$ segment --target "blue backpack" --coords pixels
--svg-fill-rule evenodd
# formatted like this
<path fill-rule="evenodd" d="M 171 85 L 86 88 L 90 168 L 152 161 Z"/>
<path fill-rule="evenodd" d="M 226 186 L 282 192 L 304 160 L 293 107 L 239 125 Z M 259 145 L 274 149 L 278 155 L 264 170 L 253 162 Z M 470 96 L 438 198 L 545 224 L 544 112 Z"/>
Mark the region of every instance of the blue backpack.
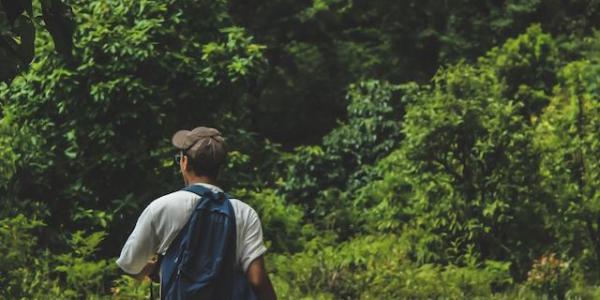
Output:
<path fill-rule="evenodd" d="M 182 189 L 199 195 L 200 199 L 187 223 L 182 229 L 169 247 L 165 255 L 161 260 L 160 272 L 161 276 L 161 299 L 168 300 L 182 300 L 186 299 L 201 300 L 205 299 L 224 300 L 232 299 L 249 300 L 255 300 L 256 296 L 242 271 L 236 265 L 236 223 L 234 211 L 227 195 L 221 192 L 215 192 L 205 187 L 198 185 L 192 185 Z"/>

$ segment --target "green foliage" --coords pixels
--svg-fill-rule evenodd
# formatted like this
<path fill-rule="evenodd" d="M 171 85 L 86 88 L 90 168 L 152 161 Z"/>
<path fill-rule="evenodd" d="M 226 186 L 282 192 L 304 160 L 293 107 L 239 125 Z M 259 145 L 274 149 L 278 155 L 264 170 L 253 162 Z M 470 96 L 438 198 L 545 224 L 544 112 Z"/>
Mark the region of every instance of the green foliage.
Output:
<path fill-rule="evenodd" d="M 262 191 L 250 191 L 240 190 L 236 192 L 236 196 L 242 199 L 253 207 L 260 217 L 264 236 L 271 250 L 277 252 L 294 252 L 300 250 L 305 241 L 306 236 L 312 232 L 310 226 L 302 226 L 303 212 L 298 206 L 287 203 L 283 197 L 276 194 L 274 190 L 267 189 Z"/>
<path fill-rule="evenodd" d="M 1 179 L 0 184 L 4 186 L 12 177 L 16 171 L 16 166 L 19 159 L 19 155 L 13 151 L 12 145 L 16 143 L 15 138 L 20 136 L 18 134 L 18 130 L 15 125 L 9 124 L 9 118 L 2 118 L 0 125 L 0 149 L 2 149 L 0 153 L 0 177 Z"/>
<path fill-rule="evenodd" d="M 23 169 L 26 166 L 33 170 L 41 171 L 44 160 L 48 158 L 44 153 L 38 153 L 43 146 L 43 140 L 39 135 L 35 133 L 30 123 L 18 123 L 14 115 L 10 112 L 5 110 L 4 115 L 0 120 L 0 189 L 8 192 L 4 199 L 7 208 L 11 205 L 19 205 L 17 200 L 12 198 L 17 196 L 16 193 L 19 187 L 15 185 L 16 181 L 14 177 L 19 176 L 26 176 L 29 171 Z"/>
<path fill-rule="evenodd" d="M 490 259 L 511 263 L 510 271 L 516 280 L 523 280 L 535 257 L 549 247 L 548 240 L 580 237 L 586 226 L 571 227 L 551 225 L 563 218 L 547 214 L 554 211 L 553 196 L 557 194 L 543 185 L 545 173 L 540 168 L 540 156 L 546 150 L 531 142 L 539 137 L 536 125 L 543 109 L 552 97 L 552 87 L 557 81 L 560 65 L 558 48 L 551 36 L 541 31 L 540 26 L 532 26 L 526 33 L 491 51 L 475 65 L 459 64 L 440 70 L 430 86 L 405 85 L 397 86 L 368 82 L 356 86 L 350 89 L 349 120 L 324 137 L 322 145 L 299 147 L 287 167 L 287 180 L 281 183 L 281 191 L 306 207 L 308 220 L 323 230 L 334 229 L 336 240 L 351 241 L 354 235 L 360 232 L 375 234 L 386 232 L 401 233 L 411 243 L 404 250 L 405 255 L 418 266 L 427 266 L 430 262 L 438 275 L 443 272 L 439 265 L 467 264 L 471 256 L 476 265 Z M 353 292 L 337 289 L 329 293 L 338 297 L 358 298 Z M 296 295 L 313 295 L 306 291 L 293 291 L 281 282 L 286 292 Z M 518 295 L 534 295 L 538 293 L 525 288 L 514 290 Z M 592 70 L 579 70 L 571 72 L 596 78 Z M 561 141 L 570 141 L 568 131 L 556 129 L 563 134 Z M 597 260 L 587 255 L 582 257 L 581 264 Z M 378 132 L 391 139 L 377 140 Z M 555 156 L 550 161 L 561 162 L 562 158 Z M 311 278 L 301 278 L 302 282 L 311 281 L 318 286 Z M 318 255 L 307 250 L 302 255 Z M 310 266 L 309 262 L 303 260 L 302 266 Z"/>
<path fill-rule="evenodd" d="M 600 295 L 600 287 L 587 285 L 584 282 L 580 281 L 578 286 L 575 287 L 570 290 L 566 293 L 566 298 L 569 299 L 597 299 Z"/>
<path fill-rule="evenodd" d="M 113 287 L 111 288 L 112 294 L 112 299 L 146 299 L 155 300 L 150 298 L 148 294 L 149 294 L 151 283 L 150 281 L 140 281 L 129 276 L 125 275 L 121 275 L 121 276 L 113 282 Z"/>
<path fill-rule="evenodd" d="M 523 272 L 525 265 L 538 243 L 533 237 L 543 238 L 542 207 L 537 201 L 540 192 L 538 180 L 535 176 L 538 164 L 531 142 L 533 132 L 520 113 L 522 104 L 507 100 L 501 100 L 504 87 L 493 71 L 485 67 L 477 68 L 460 64 L 439 72 L 434 79 L 434 85 L 416 101 L 407 107 L 403 125 L 404 141 L 399 149 L 377 164 L 375 170 L 382 178 L 364 186 L 357 195 L 354 206 L 371 209 L 365 213 L 359 212 L 357 216 L 365 218 L 365 226 L 373 231 L 396 230 L 405 222 L 412 220 L 421 227 L 440 237 L 443 243 L 433 250 L 436 260 L 452 262 L 472 247 L 485 259 L 508 260 L 514 262 L 514 267 Z"/>
<path fill-rule="evenodd" d="M 480 64 L 488 66 L 494 70 L 499 78 L 503 80 L 506 85 L 503 96 L 509 99 L 517 101 L 523 104 L 523 114 L 524 118 L 537 117 L 548 103 L 549 94 L 556 81 L 556 75 L 559 62 L 557 44 L 549 34 L 543 32 L 539 24 L 529 27 L 525 33 L 520 35 L 516 38 L 507 40 L 501 47 L 495 47 L 479 60 Z"/>
<path fill-rule="evenodd" d="M 600 177 L 598 170 L 598 131 L 600 111 L 598 90 L 600 69 L 597 60 L 583 60 L 570 63 L 561 70 L 558 85 L 550 104 L 545 110 L 538 127 L 537 143 L 543 151 L 542 172 L 545 187 L 554 197 L 555 215 L 551 217 L 550 223 L 557 233 L 559 245 L 569 256 L 580 257 L 584 265 L 589 264 L 590 249 L 595 256 L 596 265 L 600 261 L 599 216 L 599 192 L 597 187 Z M 586 271 L 598 274 L 596 270 L 588 266 Z"/>
<path fill-rule="evenodd" d="M 3 111 L 18 124 L 30 123 L 37 136 L 43 137 L 41 144 L 48 145 L 43 150 L 47 155 L 40 172 L 12 178 L 17 186 L 37 186 L 27 191 L 28 198 L 43 199 L 52 218 L 50 229 L 64 227 L 73 230 L 89 221 L 85 217 L 72 222 L 71 216 L 100 208 L 113 218 L 109 228 L 130 227 L 135 219 L 129 217 L 139 212 L 141 206 L 158 194 L 173 189 L 180 184 L 175 168 L 164 168 L 166 161 L 170 161 L 171 151 L 168 137 L 178 129 L 203 124 L 219 127 L 234 140 L 238 133 L 237 127 L 244 123 L 246 87 L 261 66 L 263 47 L 255 42 L 243 29 L 234 26 L 227 16 L 225 3 L 175 1 L 171 3 L 148 0 L 137 2 L 115 1 L 73 1 L 72 5 L 78 25 L 74 35 L 76 68 L 68 66 L 54 56 L 47 45 L 38 48 L 40 59 L 33 62 L 29 72 L 14 80 L 10 86 L 1 88 Z M 95 225 L 106 227 L 110 218 L 102 217 Z M 15 144 L 12 151 L 18 153 L 25 151 Z M 130 174 L 140 174 L 133 181 Z M 110 182 L 97 178 L 111 178 Z"/>
<path fill-rule="evenodd" d="M 410 211 L 405 208 L 410 205 L 409 200 L 412 189 L 411 183 L 406 181 L 406 178 L 402 172 L 397 172 L 404 166 L 400 165 L 404 162 L 405 155 L 402 150 L 396 150 L 382 160 L 378 161 L 373 171 L 377 175 L 375 180 L 358 189 L 353 200 L 353 206 L 358 208 L 355 217 L 356 222 L 360 222 L 364 229 L 369 232 L 396 231 L 400 228 L 402 224 L 410 219 Z"/>
<path fill-rule="evenodd" d="M 109 265 L 108 260 L 91 261 L 91 255 L 97 248 L 105 233 L 94 233 L 85 237 L 82 231 L 73 235 L 68 253 L 57 256 L 52 255 L 49 251 L 39 248 L 39 243 L 33 232 L 46 225 L 35 219 L 30 219 L 22 215 L 11 218 L 5 218 L 0 220 L 0 249 L 4 254 L 0 261 L 1 278 L 0 283 L 3 287 L 0 296 L 6 299 L 79 299 L 83 297 L 90 299 L 95 298 L 102 292 L 106 274 L 114 273 L 115 267 Z"/>
<path fill-rule="evenodd" d="M 227 35 L 227 39 L 221 43 L 213 42 L 208 43 L 202 47 L 202 60 L 206 61 L 211 63 L 206 68 L 202 70 L 201 79 L 209 85 L 215 84 L 219 85 L 224 80 L 236 81 L 244 78 L 249 72 L 258 70 L 259 65 L 262 61 L 262 53 L 266 46 L 253 43 L 253 39 L 248 35 L 243 28 L 237 27 L 229 27 L 220 30 Z"/>
<path fill-rule="evenodd" d="M 407 95 L 413 96 L 417 87 L 411 84 L 403 85 L 393 85 L 389 83 L 377 81 L 364 81 L 357 84 L 349 86 L 347 97 L 349 101 L 347 109 L 348 121 L 334 130 L 324 138 L 323 144 L 333 157 L 339 158 L 339 163 L 346 168 L 346 174 L 354 172 L 362 166 L 372 164 L 396 147 L 402 138 L 401 127 L 401 122 L 404 112 L 404 102 Z"/>
<path fill-rule="evenodd" d="M 71 8 L 60 0 L 42 0 L 38 1 L 26 0 L 6 0 L 0 2 L 0 81 L 9 82 L 19 73 L 25 70 L 34 57 L 36 38 L 36 27 L 43 27 L 48 30 L 53 39 L 56 50 L 66 58 L 70 58 L 72 46 L 72 38 L 74 26 Z M 37 16 L 40 5 L 44 24 L 37 24 Z"/>
<path fill-rule="evenodd" d="M 116 265 L 110 260 L 91 260 L 95 251 L 99 248 L 99 244 L 104 238 L 106 234 L 103 232 L 95 232 L 85 236 L 83 231 L 77 231 L 72 235 L 68 241 L 70 249 L 68 253 L 56 256 L 57 265 L 55 270 L 66 279 L 66 285 L 68 289 L 64 291 L 66 296 L 74 298 L 84 297 L 88 298 L 94 295 L 101 294 L 104 290 L 104 285 L 107 280 L 116 270 Z"/>
<path fill-rule="evenodd" d="M 352 221 L 346 207 L 341 207 L 337 204 L 350 196 L 339 191 L 347 188 L 351 192 L 369 180 L 365 176 L 369 166 L 399 145 L 402 139 L 402 125 L 400 121 L 404 113 L 404 103 L 417 96 L 418 88 L 415 84 L 395 85 L 378 81 L 365 81 L 349 87 L 348 96 L 348 120 L 324 137 L 322 146 L 308 146 L 298 147 L 285 166 L 286 175 L 280 189 L 289 196 L 290 201 L 302 204 L 306 209 L 307 216 L 317 222 L 323 220 L 339 228 L 350 229 Z"/>
<path fill-rule="evenodd" d="M 255 128 L 276 142 L 296 146 L 300 144 L 315 144 L 336 125 L 335 120 L 344 118 L 347 104 L 344 97 L 348 85 L 366 79 L 375 79 L 398 83 L 409 81 L 427 82 L 440 66 L 462 60 L 472 62 L 487 51 L 522 33 L 533 23 L 539 23 L 545 31 L 566 41 L 576 41 L 600 25 L 600 11 L 596 1 L 582 0 L 571 1 L 541 0 L 480 1 L 476 0 L 464 0 L 447 2 L 410 0 L 400 1 L 375 0 L 369 1 L 332 0 L 316 1 L 305 0 L 241 1 L 229 1 L 231 16 L 268 48 L 266 57 L 270 66 L 263 79 L 253 89 L 257 96 L 257 113 L 265 117 L 255 119 Z"/>
<path fill-rule="evenodd" d="M 285 256 L 275 256 L 272 260 L 274 281 L 284 299 L 308 297 L 318 299 L 408 299 L 445 298 L 449 299 L 483 297 L 492 295 L 494 287 L 503 286 L 511 282 L 508 270 L 508 264 L 490 261 L 483 266 L 469 265 L 461 267 L 452 265 L 443 267 L 428 264 L 419 266 L 414 264 L 405 256 L 404 249 L 409 243 L 397 235 L 372 235 L 357 238 L 337 246 L 309 247 L 306 252 L 289 257 Z M 322 245 L 323 241 L 316 241 L 312 246 Z"/>
<path fill-rule="evenodd" d="M 0 262 L 1 282 L 3 287 L 9 287 L 2 292 L 6 295 L 19 293 L 16 286 L 23 277 L 23 270 L 18 268 L 26 266 L 28 262 L 32 260 L 32 251 L 36 243 L 36 238 L 32 235 L 31 231 L 36 228 L 44 225 L 40 220 L 33 220 L 29 221 L 25 216 L 20 215 L 11 219 L 4 219 L 0 220 L 0 245 L 1 249 L 4 254 Z"/>
<path fill-rule="evenodd" d="M 4 45 L 0 45 L 0 77 L 20 71 L 20 76 L 0 87 L 0 230 L 0 298 L 42 299 L 147 298 L 150 284 L 119 275 L 113 260 L 141 209 L 152 199 L 181 186 L 168 138 L 178 129 L 204 125 L 218 127 L 227 136 L 231 154 L 220 184 L 259 212 L 268 248 L 268 269 L 281 299 L 597 299 L 600 263 L 599 164 L 599 68 L 600 34 L 588 35 L 598 24 L 599 10 L 593 1 L 374 1 L 292 1 L 72 0 L 67 8 L 59 0 L 43 1 L 28 5 L 28 1 L 0 1 L 0 44 L 8 37 L 24 55 L 7 59 Z M 31 30 L 42 23 L 34 16 L 41 8 L 46 29 L 32 36 Z M 558 259 L 534 260 L 544 253 L 557 253 Z M 73 55 L 68 60 L 55 55 L 55 50 Z M 71 7 L 76 28 L 67 23 Z"/>
<path fill-rule="evenodd" d="M 565 293 L 570 287 L 570 276 L 568 268 L 568 263 L 556 257 L 555 253 L 551 253 L 541 257 L 533 263 L 532 269 L 528 272 L 527 285 L 540 292 L 553 298 L 561 299 L 565 297 Z"/>

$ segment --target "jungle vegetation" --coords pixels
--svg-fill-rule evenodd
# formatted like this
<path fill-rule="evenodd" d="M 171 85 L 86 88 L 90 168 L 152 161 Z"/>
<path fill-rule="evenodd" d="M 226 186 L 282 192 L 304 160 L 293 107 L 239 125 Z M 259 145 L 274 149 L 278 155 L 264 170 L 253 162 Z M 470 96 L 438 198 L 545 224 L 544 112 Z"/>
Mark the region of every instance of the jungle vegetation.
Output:
<path fill-rule="evenodd" d="M 203 125 L 219 128 L 227 138 L 231 152 L 220 182 L 229 193 L 253 206 L 260 215 L 269 252 L 266 257 L 271 278 L 280 299 L 597 299 L 600 295 L 600 37 L 600 2 L 593 0 L 422 1 L 356 0 L 201 0 L 195 1 L 173 0 L 9 0 L 0 3 L 0 165 L 0 299 L 149 299 L 149 282 L 140 283 L 120 272 L 114 261 L 141 211 L 155 198 L 183 187 L 169 139 L 176 130 Z"/>

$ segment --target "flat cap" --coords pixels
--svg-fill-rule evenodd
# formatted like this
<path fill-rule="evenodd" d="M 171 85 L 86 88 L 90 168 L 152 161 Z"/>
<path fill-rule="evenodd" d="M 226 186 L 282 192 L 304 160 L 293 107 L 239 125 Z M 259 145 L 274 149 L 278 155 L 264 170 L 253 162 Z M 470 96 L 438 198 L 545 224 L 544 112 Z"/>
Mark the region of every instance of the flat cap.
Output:
<path fill-rule="evenodd" d="M 178 149 L 183 150 L 185 154 L 189 156 L 194 160 L 208 167 L 213 167 L 221 165 L 224 162 L 227 155 L 226 143 L 220 132 L 216 129 L 202 126 L 189 130 L 181 130 L 175 133 L 172 138 L 172 144 Z"/>

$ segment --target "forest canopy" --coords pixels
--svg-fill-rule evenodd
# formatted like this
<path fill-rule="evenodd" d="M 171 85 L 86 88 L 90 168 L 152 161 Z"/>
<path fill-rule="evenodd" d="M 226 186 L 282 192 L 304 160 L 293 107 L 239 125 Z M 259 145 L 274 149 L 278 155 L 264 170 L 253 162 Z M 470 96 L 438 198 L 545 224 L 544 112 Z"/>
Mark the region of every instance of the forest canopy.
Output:
<path fill-rule="evenodd" d="M 219 182 L 230 194 L 254 207 L 261 218 L 267 247 L 267 267 L 280 299 L 539 299 L 595 299 L 600 297 L 600 23 L 600 7 L 596 1 L 389 1 L 323 0 L 303 1 L 59 0 L 55 1 L 0 1 L 0 172 L 0 299 L 52 299 L 149 298 L 148 282 L 139 283 L 117 270 L 115 259 L 142 210 L 155 198 L 183 187 L 170 138 L 176 130 L 203 125 L 219 128 L 226 138 L 231 152 Z"/>

